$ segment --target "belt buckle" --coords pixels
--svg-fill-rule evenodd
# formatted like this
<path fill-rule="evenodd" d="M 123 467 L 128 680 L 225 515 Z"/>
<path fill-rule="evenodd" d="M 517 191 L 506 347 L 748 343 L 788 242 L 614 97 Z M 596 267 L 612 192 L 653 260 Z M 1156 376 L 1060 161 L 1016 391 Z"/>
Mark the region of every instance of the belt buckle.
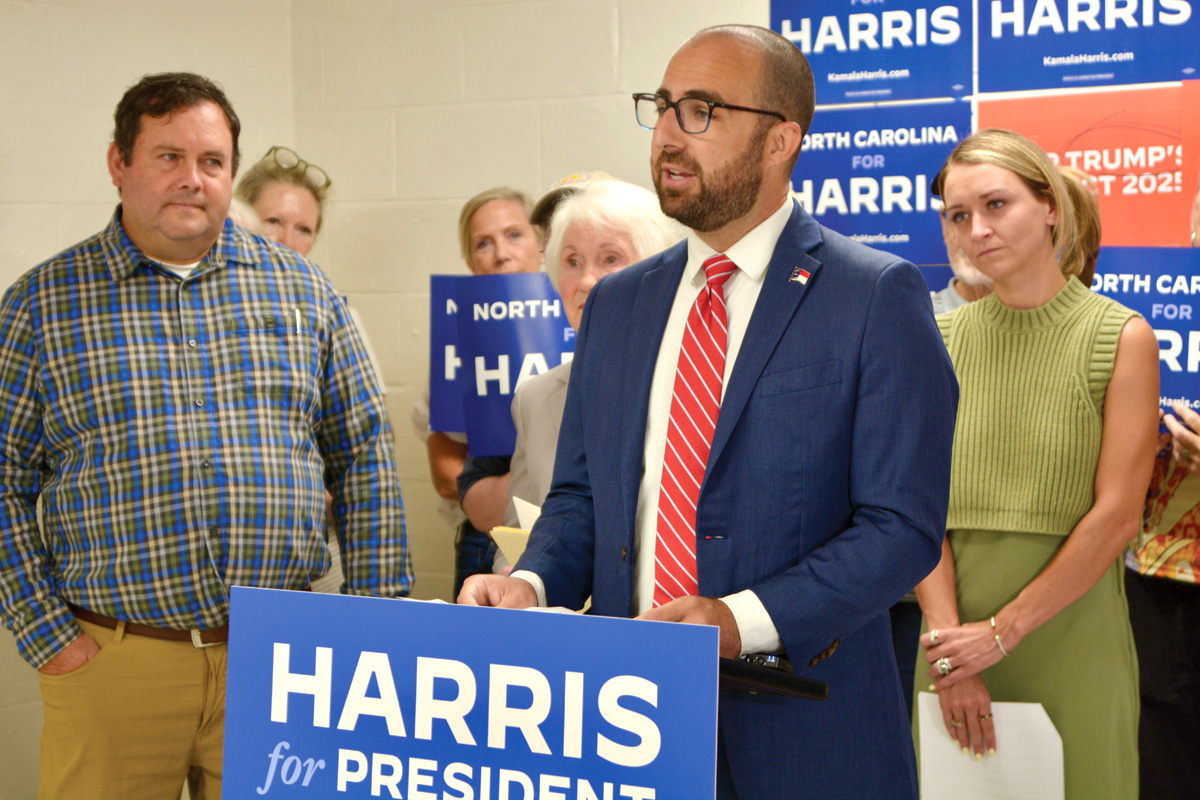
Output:
<path fill-rule="evenodd" d="M 198 629 L 192 629 L 190 631 L 192 642 L 194 647 L 203 649 L 217 645 L 220 642 L 206 643 L 202 642 L 201 637 L 202 631 Z"/>

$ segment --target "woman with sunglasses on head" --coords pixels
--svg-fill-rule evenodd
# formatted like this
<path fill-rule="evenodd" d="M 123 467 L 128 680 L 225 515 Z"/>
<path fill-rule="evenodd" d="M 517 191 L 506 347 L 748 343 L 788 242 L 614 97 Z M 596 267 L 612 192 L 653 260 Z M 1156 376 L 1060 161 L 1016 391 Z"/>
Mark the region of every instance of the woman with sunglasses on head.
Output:
<path fill-rule="evenodd" d="M 330 179 L 322 169 L 303 160 L 293 151 L 287 148 L 275 146 L 241 177 L 234 196 L 250 204 L 262 222 L 262 235 L 289 247 L 302 255 L 307 255 L 313 246 L 321 225 Z"/>
<path fill-rule="evenodd" d="M 258 162 L 244 173 L 234 192 L 235 199 L 248 203 L 259 219 L 261 235 L 306 256 L 314 246 L 323 218 L 325 204 L 331 180 L 323 169 L 302 159 L 292 149 L 274 145 Z M 328 542 L 332 564 L 328 572 L 310 584 L 313 591 L 337 593 L 344 581 L 339 546 L 335 539 Z M 386 394 L 383 377 L 361 319 L 355 310 L 347 307 L 366 350 L 381 391 Z M 327 503 L 331 500 L 327 492 Z"/>
<path fill-rule="evenodd" d="M 1010 131 L 989 128 L 967 137 L 956 147 L 939 173 L 946 218 L 968 260 L 994 282 L 993 294 L 938 318 L 960 385 L 946 536 L 940 565 L 916 588 L 928 629 L 920 641 L 947 733 L 977 761 L 997 749 L 992 701 L 1040 702 L 1062 738 L 1067 799 L 1137 797 L 1137 665 L 1123 588 L 1120 555 L 1137 532 L 1156 443 L 1158 392 L 1158 345 L 1152 329 L 1139 315 L 1089 290 L 1075 277 L 1088 259 L 1081 238 L 1077 191 L 1035 143 Z"/>

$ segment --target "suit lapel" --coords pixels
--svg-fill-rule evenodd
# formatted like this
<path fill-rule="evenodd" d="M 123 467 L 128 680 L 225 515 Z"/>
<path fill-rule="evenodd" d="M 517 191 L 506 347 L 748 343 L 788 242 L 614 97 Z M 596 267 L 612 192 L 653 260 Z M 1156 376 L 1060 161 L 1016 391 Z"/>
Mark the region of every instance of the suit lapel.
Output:
<path fill-rule="evenodd" d="M 623 381 L 623 439 L 621 451 L 621 483 L 624 493 L 624 510 L 628 532 L 634 530 L 639 489 L 642 476 L 649 397 L 653 375 L 661 342 L 687 258 L 686 242 L 666 252 L 655 267 L 646 271 L 642 277 L 632 306 L 624 356 Z"/>
<path fill-rule="evenodd" d="M 709 457 L 706 478 L 719 458 L 766 364 L 811 286 L 817 281 L 822 264 L 807 253 L 822 241 L 819 225 L 797 205 L 777 244 L 738 354 L 722 403 Z"/>

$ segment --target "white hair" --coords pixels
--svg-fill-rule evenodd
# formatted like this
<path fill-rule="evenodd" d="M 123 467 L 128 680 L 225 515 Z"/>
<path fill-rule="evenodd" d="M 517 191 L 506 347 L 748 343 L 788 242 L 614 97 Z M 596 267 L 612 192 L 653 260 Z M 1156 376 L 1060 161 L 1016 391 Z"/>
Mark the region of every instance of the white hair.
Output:
<path fill-rule="evenodd" d="M 551 236 L 545 249 L 545 266 L 553 282 L 557 285 L 564 236 L 572 226 L 577 224 L 611 232 L 627 238 L 637 260 L 642 260 L 671 246 L 686 236 L 686 230 L 662 213 L 656 195 L 643 188 L 620 180 L 612 179 L 594 182 L 563 200 L 555 210 L 550 223 Z"/>

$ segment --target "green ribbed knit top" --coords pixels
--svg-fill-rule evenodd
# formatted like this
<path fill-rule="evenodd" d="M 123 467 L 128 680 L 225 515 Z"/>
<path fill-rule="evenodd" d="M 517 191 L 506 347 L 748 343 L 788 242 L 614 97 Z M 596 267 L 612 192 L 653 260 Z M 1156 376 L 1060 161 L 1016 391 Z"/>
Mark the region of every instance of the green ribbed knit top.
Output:
<path fill-rule="evenodd" d="M 1036 309 L 1019 310 L 1006 307 L 994 294 L 937 318 L 960 384 L 960 394 L 952 460 L 951 487 L 947 528 L 1067 535 L 1094 503 L 1094 481 L 1101 443 L 1104 398 L 1111 375 L 1119 336 L 1125 323 L 1138 314 L 1070 279 L 1052 299 Z"/>

